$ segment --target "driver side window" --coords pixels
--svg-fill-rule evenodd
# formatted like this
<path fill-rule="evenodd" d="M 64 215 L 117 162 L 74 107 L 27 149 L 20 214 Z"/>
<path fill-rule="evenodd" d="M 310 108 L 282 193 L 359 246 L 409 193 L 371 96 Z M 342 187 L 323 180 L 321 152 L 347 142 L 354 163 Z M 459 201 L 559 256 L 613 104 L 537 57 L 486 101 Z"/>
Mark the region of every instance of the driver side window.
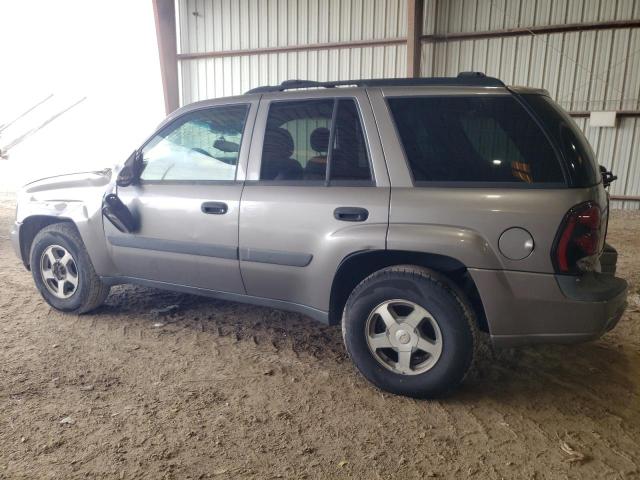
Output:
<path fill-rule="evenodd" d="M 235 179 L 237 165 L 244 127 L 249 106 L 245 104 L 214 107 L 188 113 L 166 127 L 148 142 L 142 150 L 143 162 L 143 169 L 140 177 L 142 181 L 231 181 Z"/>

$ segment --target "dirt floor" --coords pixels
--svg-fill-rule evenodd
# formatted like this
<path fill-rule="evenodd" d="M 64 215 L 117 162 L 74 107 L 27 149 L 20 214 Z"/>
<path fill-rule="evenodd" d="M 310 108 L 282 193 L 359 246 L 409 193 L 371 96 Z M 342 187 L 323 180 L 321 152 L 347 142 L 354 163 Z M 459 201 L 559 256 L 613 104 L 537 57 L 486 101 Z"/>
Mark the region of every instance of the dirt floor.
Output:
<path fill-rule="evenodd" d="M 504 351 L 480 357 L 475 375 L 453 397 L 438 401 L 418 401 L 380 393 L 359 375 L 345 354 L 339 329 L 322 326 L 296 314 L 130 286 L 114 288 L 105 306 L 92 315 L 76 316 L 59 314 L 47 306 L 36 291 L 30 275 L 14 256 L 7 237 L 15 206 L 9 200 L 0 202 L 0 478 L 177 478 L 481 478 L 640 478 L 640 215 L 627 212 L 614 213 L 608 238 L 620 250 L 619 271 L 631 284 L 631 305 L 617 329 L 596 342 L 575 346 L 550 346 Z M 157 311 L 170 306 L 168 314 Z"/>

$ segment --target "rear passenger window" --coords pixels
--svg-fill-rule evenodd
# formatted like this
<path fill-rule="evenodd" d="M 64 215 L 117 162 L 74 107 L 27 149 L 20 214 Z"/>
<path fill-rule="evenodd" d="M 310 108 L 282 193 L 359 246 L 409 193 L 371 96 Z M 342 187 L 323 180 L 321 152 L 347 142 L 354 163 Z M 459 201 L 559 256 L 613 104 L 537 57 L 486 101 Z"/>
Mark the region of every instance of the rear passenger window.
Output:
<path fill-rule="evenodd" d="M 564 184 L 565 180 L 555 151 L 542 131 L 528 113 L 513 97 L 412 97 L 390 98 L 388 102 L 414 178 L 415 182 L 493 182 L 526 184 L 549 183 Z"/>
<path fill-rule="evenodd" d="M 355 101 L 351 99 L 320 99 L 322 100 L 282 101 L 273 102 L 270 106 L 263 145 L 260 179 L 274 181 L 326 181 L 328 173 L 330 181 L 345 182 L 371 181 L 369 158 L 358 111 Z"/>

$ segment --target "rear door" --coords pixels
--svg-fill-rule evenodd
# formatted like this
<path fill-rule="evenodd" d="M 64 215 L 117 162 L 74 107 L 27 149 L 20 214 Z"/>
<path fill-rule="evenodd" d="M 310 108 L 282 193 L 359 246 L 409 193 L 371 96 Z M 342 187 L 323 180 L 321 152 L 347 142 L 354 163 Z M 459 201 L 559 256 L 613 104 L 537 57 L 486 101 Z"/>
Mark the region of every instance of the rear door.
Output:
<path fill-rule="evenodd" d="M 119 232 L 109 222 L 105 222 L 105 232 L 114 262 L 122 276 L 234 293 L 244 293 L 237 255 L 239 205 L 246 165 L 252 126 L 258 103 L 257 99 L 228 99 L 183 114 L 164 127 L 142 147 L 144 167 L 139 184 L 117 189 L 118 196 L 140 220 L 140 229 L 133 234 Z"/>
<path fill-rule="evenodd" d="M 389 181 L 371 108 L 365 92 L 360 89 L 336 89 L 333 96 L 327 96 L 325 91 L 311 91 L 264 95 L 261 101 L 252 143 L 247 178 L 241 201 L 239 248 L 242 275 L 248 295 L 287 301 L 312 307 L 321 311 L 328 311 L 331 282 L 340 262 L 353 251 L 384 249 L 388 223 Z"/>

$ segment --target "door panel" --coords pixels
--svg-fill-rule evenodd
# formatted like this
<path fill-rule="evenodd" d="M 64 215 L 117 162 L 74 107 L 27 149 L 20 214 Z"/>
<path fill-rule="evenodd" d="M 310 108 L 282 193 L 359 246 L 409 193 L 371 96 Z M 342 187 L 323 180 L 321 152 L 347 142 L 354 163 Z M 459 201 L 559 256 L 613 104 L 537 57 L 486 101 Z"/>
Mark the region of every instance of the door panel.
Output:
<path fill-rule="evenodd" d="M 309 306 L 328 312 L 331 285 L 334 275 L 342 259 L 352 252 L 385 248 L 388 214 L 389 191 L 388 187 L 262 186 L 258 185 L 247 185 L 243 193 L 241 209 L 240 242 L 241 271 L 249 295 L 284 300 Z M 334 218 L 334 209 L 345 206 L 365 206 L 369 213 L 367 220 L 362 222 L 341 221 Z"/>
<path fill-rule="evenodd" d="M 238 183 L 229 185 L 145 185 L 118 189 L 118 196 L 140 220 L 140 230 L 134 234 L 121 233 L 109 223 L 105 221 L 105 231 L 114 262 L 121 275 L 237 293 L 244 293 L 237 257 L 238 221 L 239 203 L 242 185 Z M 228 205 L 225 214 L 207 214 L 202 211 L 203 203 L 214 201 Z"/>
<path fill-rule="evenodd" d="M 326 312 L 329 308 L 331 286 L 340 262 L 350 254 L 358 251 L 384 249 L 388 224 L 389 182 L 374 117 L 366 93 L 361 90 L 344 88 L 332 91 L 329 97 L 326 91 L 290 92 L 286 96 L 263 94 L 258 113 L 248 167 L 248 173 L 241 201 L 239 245 L 240 265 L 247 294 L 301 304 Z M 371 173 L 370 180 L 362 179 L 367 160 Z M 272 162 L 268 169 L 263 169 L 263 145 L 266 162 Z M 270 106 L 277 102 L 270 118 Z M 334 130 L 333 124 L 342 126 Z M 304 106 L 299 102 L 311 102 Z"/>
<path fill-rule="evenodd" d="M 238 230 L 239 206 L 259 97 L 246 96 L 241 99 L 226 99 L 211 101 L 205 106 L 199 106 L 168 121 L 141 147 L 144 165 L 139 186 L 118 187 L 117 194 L 139 222 L 139 229 L 134 233 L 123 233 L 105 221 L 105 231 L 112 257 L 120 275 L 232 293 L 246 293 L 240 274 L 238 255 Z"/>

